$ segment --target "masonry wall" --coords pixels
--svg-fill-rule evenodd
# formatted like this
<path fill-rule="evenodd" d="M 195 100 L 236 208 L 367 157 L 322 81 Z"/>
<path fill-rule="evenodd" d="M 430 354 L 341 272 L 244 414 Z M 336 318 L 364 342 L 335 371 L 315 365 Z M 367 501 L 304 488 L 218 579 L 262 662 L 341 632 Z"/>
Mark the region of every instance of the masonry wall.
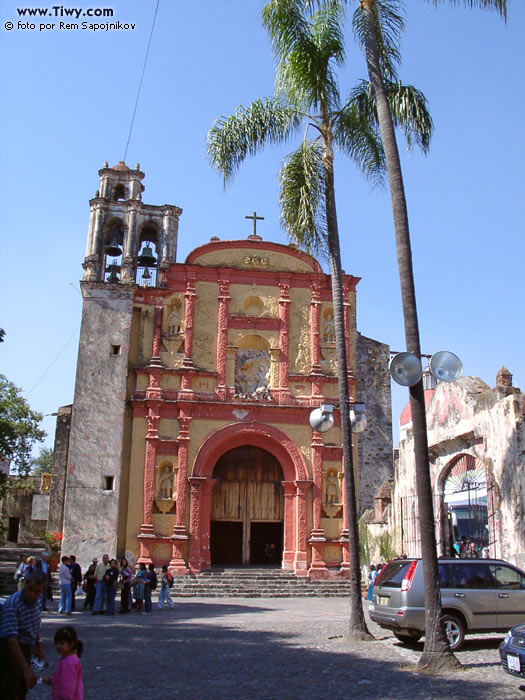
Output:
<path fill-rule="evenodd" d="M 359 334 L 357 338 L 357 376 L 358 380 L 356 400 L 366 404 L 367 428 L 357 436 L 359 469 L 358 476 L 359 511 L 360 515 L 368 508 L 373 508 L 375 493 L 384 482 L 393 479 L 392 431 L 392 417 L 389 366 L 390 352 L 389 346 Z"/>
<path fill-rule="evenodd" d="M 65 493 L 63 550 L 75 553 L 81 562 L 93 557 L 93 552 L 114 554 L 116 550 L 119 512 L 120 477 L 123 458 L 123 440 L 125 424 L 127 379 L 131 324 L 133 309 L 133 289 L 117 285 L 83 282 L 82 289 L 84 299 L 74 400 L 71 424 L 71 434 L 67 468 L 67 483 Z M 107 488 L 107 478 L 113 478 L 112 488 Z"/>

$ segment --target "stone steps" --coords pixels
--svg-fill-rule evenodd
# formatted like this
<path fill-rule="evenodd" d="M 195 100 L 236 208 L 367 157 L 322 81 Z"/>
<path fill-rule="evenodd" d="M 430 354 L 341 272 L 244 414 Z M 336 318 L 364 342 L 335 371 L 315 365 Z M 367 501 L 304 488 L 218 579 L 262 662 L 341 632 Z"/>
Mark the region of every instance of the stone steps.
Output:
<path fill-rule="evenodd" d="M 343 579 L 333 579 L 311 580 L 305 577 L 297 577 L 286 571 L 279 569 L 220 569 L 203 572 L 199 575 L 194 575 L 175 577 L 171 595 L 175 597 L 278 597 L 346 597 L 349 593 L 349 582 Z"/>

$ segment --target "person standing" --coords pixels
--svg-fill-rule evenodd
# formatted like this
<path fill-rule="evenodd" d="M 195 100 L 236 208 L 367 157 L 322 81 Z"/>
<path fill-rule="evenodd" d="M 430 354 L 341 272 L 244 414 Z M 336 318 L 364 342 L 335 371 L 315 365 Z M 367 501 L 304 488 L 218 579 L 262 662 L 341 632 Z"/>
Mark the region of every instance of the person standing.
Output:
<path fill-rule="evenodd" d="M 85 591 L 86 595 L 85 596 L 83 608 L 92 611 L 94 606 L 96 587 L 96 578 L 95 573 L 98 562 L 98 558 L 94 558 L 88 568 L 84 575 Z"/>
<path fill-rule="evenodd" d="M 115 600 L 119 574 L 119 569 L 116 559 L 111 559 L 109 568 L 106 571 L 104 577 L 104 581 L 106 588 L 106 597 L 108 602 L 108 606 L 106 612 L 107 615 L 115 615 Z"/>
<path fill-rule="evenodd" d="M 27 691 L 35 686 L 37 678 L 30 664 L 33 647 L 38 659 L 45 659 L 40 638 L 40 629 L 42 606 L 42 595 L 45 589 L 46 577 L 41 571 L 35 571 L 27 579 L 23 589 L 11 595 L 6 601 L 3 607 L 2 620 L 0 627 L 0 686 L 3 700 L 22 700 L 26 698 Z"/>
<path fill-rule="evenodd" d="M 106 588 L 104 578 L 106 571 L 109 567 L 109 554 L 104 554 L 101 562 L 97 566 L 95 571 L 96 583 L 96 588 L 94 605 L 92 614 L 95 615 L 100 614 L 104 614 L 104 610 L 106 601 Z"/>
<path fill-rule="evenodd" d="M 82 666 L 79 660 L 83 650 L 83 645 L 73 627 L 64 627 L 57 630 L 54 636 L 54 640 L 56 648 L 61 657 L 52 677 L 42 678 L 44 683 L 52 686 L 52 700 L 84 700 L 84 693 L 82 675 Z"/>
<path fill-rule="evenodd" d="M 16 583 L 17 581 L 17 585 L 18 591 L 22 589 L 25 581 L 24 576 L 25 569 L 27 565 L 27 556 L 24 552 L 20 557 L 17 563 L 17 567 L 14 576 Z"/>
<path fill-rule="evenodd" d="M 76 555 L 70 555 L 69 560 L 70 562 L 69 567 L 72 575 L 71 586 L 72 597 L 71 604 L 71 610 L 75 612 L 75 595 L 77 588 L 81 587 L 82 579 L 82 573 L 80 565 L 76 561 Z"/>
<path fill-rule="evenodd" d="M 168 566 L 163 564 L 162 568 L 161 583 L 161 588 L 159 593 L 158 606 L 159 610 L 163 608 L 165 603 L 168 604 L 171 609 L 172 609 L 176 606 L 171 598 L 170 589 L 173 584 L 173 578 L 172 574 L 168 570 Z"/>
<path fill-rule="evenodd" d="M 71 614 L 71 583 L 72 577 L 69 565 L 69 558 L 63 555 L 59 569 L 59 582 L 61 594 L 58 610 L 58 614 Z"/>
<path fill-rule="evenodd" d="M 131 584 L 133 577 L 133 572 L 126 558 L 123 558 L 120 563 L 121 577 L 122 588 L 121 589 L 121 600 L 119 614 L 129 613 L 130 596 Z"/>
<path fill-rule="evenodd" d="M 46 577 L 46 586 L 42 598 L 42 610 L 47 612 L 47 601 L 49 597 L 52 584 L 50 567 L 48 561 L 48 556 L 47 552 L 43 552 L 40 560 L 36 564 L 36 569 L 42 572 Z"/>
<path fill-rule="evenodd" d="M 144 599 L 144 612 L 148 614 L 152 614 L 152 592 L 157 588 L 158 582 L 157 578 L 153 564 L 149 564 L 147 571 L 145 580 Z"/>

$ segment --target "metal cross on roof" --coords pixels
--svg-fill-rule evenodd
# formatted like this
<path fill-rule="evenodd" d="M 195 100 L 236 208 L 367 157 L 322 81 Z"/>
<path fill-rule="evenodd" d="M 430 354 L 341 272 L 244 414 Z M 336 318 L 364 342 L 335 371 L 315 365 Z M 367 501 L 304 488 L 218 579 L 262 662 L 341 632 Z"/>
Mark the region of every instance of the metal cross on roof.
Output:
<path fill-rule="evenodd" d="M 253 219 L 253 231 L 252 235 L 257 237 L 256 226 L 256 221 L 259 220 L 264 220 L 264 217 L 257 216 L 255 211 L 254 211 L 252 216 L 248 215 L 244 217 L 248 219 Z"/>

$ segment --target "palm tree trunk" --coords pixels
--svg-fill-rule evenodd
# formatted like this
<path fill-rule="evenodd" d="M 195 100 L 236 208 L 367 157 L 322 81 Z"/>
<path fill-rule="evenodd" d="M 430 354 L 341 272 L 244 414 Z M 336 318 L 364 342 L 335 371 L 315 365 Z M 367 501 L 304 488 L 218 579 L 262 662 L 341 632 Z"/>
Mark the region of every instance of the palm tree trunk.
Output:
<path fill-rule="evenodd" d="M 329 260 L 330 264 L 335 328 L 339 395 L 345 490 L 345 498 L 347 513 L 349 554 L 350 602 L 349 635 L 352 639 L 370 639 L 371 635 L 367 628 L 363 610 L 361 584 L 361 574 L 359 556 L 359 540 L 356 492 L 351 427 L 349 413 L 350 406 L 349 393 L 349 381 L 344 316 L 344 306 L 341 259 L 335 198 L 332 148 L 325 140 L 325 176 L 326 216 Z"/>
<path fill-rule="evenodd" d="M 365 48 L 369 77 L 375 93 L 380 131 L 386 158 L 393 213 L 398 267 L 400 280 L 406 344 L 407 351 L 421 356 L 418 321 L 406 200 L 399 154 L 392 117 L 381 72 L 373 14 L 376 0 L 361 0 L 365 31 Z M 416 385 L 410 388 L 410 396 L 415 452 L 415 464 L 422 560 L 423 560 L 426 616 L 424 652 L 418 663 L 418 669 L 435 671 L 444 667 L 456 667 L 460 664 L 449 649 L 441 620 L 441 604 L 432 494 L 427 436 L 426 413 L 423 384 L 421 379 Z"/>

